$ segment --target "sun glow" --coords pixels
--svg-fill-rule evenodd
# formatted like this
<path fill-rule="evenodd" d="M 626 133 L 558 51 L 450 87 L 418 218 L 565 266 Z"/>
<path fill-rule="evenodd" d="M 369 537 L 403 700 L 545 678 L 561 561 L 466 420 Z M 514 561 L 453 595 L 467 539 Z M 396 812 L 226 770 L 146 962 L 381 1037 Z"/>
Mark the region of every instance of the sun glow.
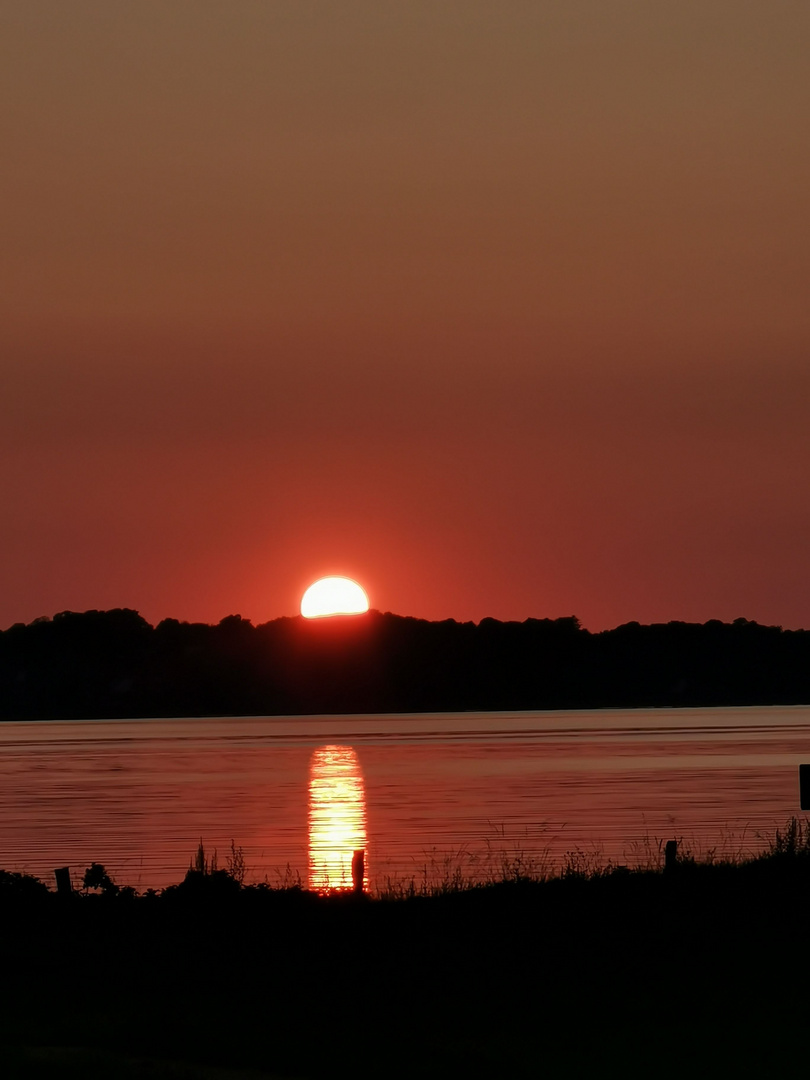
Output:
<path fill-rule="evenodd" d="M 310 760 L 309 781 L 309 888 L 320 891 L 352 888 L 352 858 L 355 851 L 366 848 L 366 818 L 364 782 L 356 752 L 349 746 L 326 746 L 315 749 Z"/>
<path fill-rule="evenodd" d="M 356 614 L 368 611 L 369 605 L 368 597 L 362 587 L 354 580 L 343 577 L 326 577 L 317 581 L 306 590 L 301 602 L 301 614 L 307 618 L 316 618 L 342 614 Z"/>

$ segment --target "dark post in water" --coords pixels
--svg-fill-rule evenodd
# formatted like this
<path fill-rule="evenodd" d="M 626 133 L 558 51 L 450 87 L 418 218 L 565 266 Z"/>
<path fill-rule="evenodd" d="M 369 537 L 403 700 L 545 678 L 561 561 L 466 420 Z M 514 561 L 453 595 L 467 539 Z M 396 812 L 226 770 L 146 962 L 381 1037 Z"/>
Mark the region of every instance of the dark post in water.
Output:
<path fill-rule="evenodd" d="M 351 868 L 353 888 L 354 893 L 358 895 L 362 894 L 364 890 L 364 858 L 365 854 L 364 849 L 360 849 L 353 852 Z"/>
<path fill-rule="evenodd" d="M 799 769 L 800 809 L 805 810 L 810 809 L 810 764 L 799 764 Z"/>
<path fill-rule="evenodd" d="M 64 896 L 71 894 L 72 889 L 69 866 L 55 869 L 55 875 L 57 887 L 57 893 Z"/>

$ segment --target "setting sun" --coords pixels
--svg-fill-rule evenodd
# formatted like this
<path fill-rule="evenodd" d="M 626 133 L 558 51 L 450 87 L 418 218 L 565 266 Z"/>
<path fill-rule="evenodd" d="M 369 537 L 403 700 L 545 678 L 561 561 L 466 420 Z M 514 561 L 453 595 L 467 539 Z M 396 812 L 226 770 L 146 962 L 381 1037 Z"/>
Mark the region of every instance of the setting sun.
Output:
<path fill-rule="evenodd" d="M 368 611 L 369 607 L 368 597 L 362 587 L 354 580 L 343 577 L 326 577 L 317 581 L 306 590 L 301 602 L 301 614 L 307 618 L 316 618 L 342 614 L 356 614 Z"/>

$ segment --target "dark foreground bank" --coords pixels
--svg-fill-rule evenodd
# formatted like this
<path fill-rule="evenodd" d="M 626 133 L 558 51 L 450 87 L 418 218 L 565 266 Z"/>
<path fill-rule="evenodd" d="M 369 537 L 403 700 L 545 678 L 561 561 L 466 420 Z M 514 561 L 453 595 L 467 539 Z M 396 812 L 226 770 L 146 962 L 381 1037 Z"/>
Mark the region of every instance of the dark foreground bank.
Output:
<path fill-rule="evenodd" d="M 490 618 L 477 623 L 432 622 L 376 612 L 330 619 L 283 618 L 258 626 L 233 615 L 213 626 L 165 620 L 153 628 L 133 610 L 104 612 L 65 613 L 0 632 L 0 719 L 105 718 L 125 717 L 514 710 L 795 704 L 810 703 L 810 631 L 787 631 L 739 619 L 732 623 L 625 625 L 593 635 L 573 618 L 502 623 Z"/>
<path fill-rule="evenodd" d="M 112 893 L 63 898 L 5 879 L 2 903 L 1 1068 L 6 1076 L 211 1077 L 238 1074 L 299 1077 L 527 1076 L 574 1077 L 791 1076 L 804 1069 L 810 989 L 810 859 L 801 829 L 798 838 L 758 860 L 735 866 L 682 863 L 669 873 L 613 871 L 538 882 L 520 880 L 396 900 L 319 897 L 297 889 L 241 888 L 221 875 L 146 897 Z"/>

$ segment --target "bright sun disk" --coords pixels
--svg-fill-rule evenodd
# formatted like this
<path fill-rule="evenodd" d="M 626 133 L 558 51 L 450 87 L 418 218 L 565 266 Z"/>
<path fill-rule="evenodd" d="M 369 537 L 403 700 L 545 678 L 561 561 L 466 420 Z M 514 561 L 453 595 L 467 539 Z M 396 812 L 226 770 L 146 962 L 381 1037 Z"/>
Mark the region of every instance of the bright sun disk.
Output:
<path fill-rule="evenodd" d="M 325 577 L 312 584 L 306 591 L 301 601 L 301 614 L 307 618 L 316 618 L 342 614 L 354 614 L 366 612 L 369 608 L 368 598 L 362 587 L 354 580 L 343 577 Z"/>

